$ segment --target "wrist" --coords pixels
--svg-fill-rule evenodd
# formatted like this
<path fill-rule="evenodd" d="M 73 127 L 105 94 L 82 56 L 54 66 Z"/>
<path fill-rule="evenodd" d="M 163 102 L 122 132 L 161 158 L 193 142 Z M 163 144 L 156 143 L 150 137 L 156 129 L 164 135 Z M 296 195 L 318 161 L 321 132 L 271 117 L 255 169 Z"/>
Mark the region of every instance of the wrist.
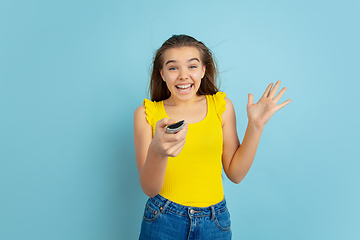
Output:
<path fill-rule="evenodd" d="M 156 146 L 157 145 L 153 143 L 153 140 L 150 144 L 148 151 L 148 156 L 151 156 L 152 159 L 166 160 L 167 160 L 167 156 L 163 154 L 163 152 Z"/>
<path fill-rule="evenodd" d="M 248 126 L 253 129 L 259 131 L 263 131 L 263 130 L 265 126 L 265 124 L 260 123 L 254 119 L 248 119 Z"/>

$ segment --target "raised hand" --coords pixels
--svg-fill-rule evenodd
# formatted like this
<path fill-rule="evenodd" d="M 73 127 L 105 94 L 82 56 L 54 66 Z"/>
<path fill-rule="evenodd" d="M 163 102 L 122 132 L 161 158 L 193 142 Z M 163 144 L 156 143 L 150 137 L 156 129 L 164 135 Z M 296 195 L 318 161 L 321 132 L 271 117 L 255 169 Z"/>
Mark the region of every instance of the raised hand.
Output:
<path fill-rule="evenodd" d="M 275 96 L 277 90 L 280 84 L 280 81 L 277 81 L 274 87 L 272 89 L 273 83 L 269 84 L 265 91 L 263 95 L 255 105 L 253 102 L 253 95 L 249 92 L 248 98 L 247 111 L 248 119 L 254 123 L 257 128 L 263 128 L 268 121 L 276 111 L 277 111 L 289 103 L 290 103 L 291 99 L 289 99 L 282 103 L 278 105 L 276 105 L 280 99 L 287 88 L 286 87 L 282 88 L 280 92 Z"/>

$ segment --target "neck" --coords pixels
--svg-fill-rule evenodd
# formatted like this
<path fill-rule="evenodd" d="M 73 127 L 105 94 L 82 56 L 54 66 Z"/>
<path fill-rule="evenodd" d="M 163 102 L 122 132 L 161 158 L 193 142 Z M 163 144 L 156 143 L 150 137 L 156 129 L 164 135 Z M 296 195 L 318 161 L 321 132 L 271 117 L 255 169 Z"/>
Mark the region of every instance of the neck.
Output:
<path fill-rule="evenodd" d="M 185 108 L 195 103 L 204 99 L 205 97 L 205 95 L 197 95 L 192 98 L 187 100 L 184 100 L 180 99 L 170 96 L 168 99 L 164 100 L 164 104 L 166 105 L 173 106 L 178 106 L 184 108 Z"/>

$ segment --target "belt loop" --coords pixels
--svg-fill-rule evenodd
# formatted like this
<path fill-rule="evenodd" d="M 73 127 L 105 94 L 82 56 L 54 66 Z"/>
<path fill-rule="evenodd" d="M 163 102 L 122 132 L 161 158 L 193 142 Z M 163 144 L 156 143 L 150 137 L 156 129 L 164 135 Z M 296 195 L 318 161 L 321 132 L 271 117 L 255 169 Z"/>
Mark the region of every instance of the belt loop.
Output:
<path fill-rule="evenodd" d="M 164 214 L 166 209 L 171 202 L 172 201 L 168 200 L 167 201 L 164 206 L 159 209 L 161 209 L 161 213 Z"/>
<path fill-rule="evenodd" d="M 215 205 L 211 205 L 211 220 L 214 220 L 216 216 L 214 206 Z"/>

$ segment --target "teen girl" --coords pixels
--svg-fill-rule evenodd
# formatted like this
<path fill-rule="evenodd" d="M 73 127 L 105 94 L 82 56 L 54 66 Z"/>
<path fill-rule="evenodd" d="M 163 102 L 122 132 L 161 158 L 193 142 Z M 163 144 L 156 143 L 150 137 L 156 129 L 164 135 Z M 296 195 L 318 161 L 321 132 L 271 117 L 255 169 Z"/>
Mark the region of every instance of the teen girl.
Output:
<path fill-rule="evenodd" d="M 280 83 L 268 85 L 263 95 L 257 103 L 253 104 L 253 95 L 249 93 L 247 108 L 248 123 L 245 135 L 241 146 L 237 133 L 234 107 L 232 103 L 223 92 L 219 92 L 216 86 L 216 79 L 217 70 L 210 50 L 201 42 L 187 35 L 173 35 L 158 49 L 154 58 L 150 86 L 151 101 L 145 99 L 142 105 L 137 108 L 134 115 L 134 140 L 137 165 L 141 187 L 146 195 L 150 197 L 146 204 L 141 228 L 140 239 L 150 240 L 155 239 L 231 239 L 230 216 L 226 206 L 224 195 L 221 175 L 223 169 L 229 179 L 235 183 L 240 183 L 251 167 L 264 126 L 274 113 L 289 103 L 290 99 L 280 104 L 276 105 L 285 91 L 285 87 L 275 96 Z M 166 133 L 166 126 L 181 120 L 185 120 L 186 124 L 182 130 L 175 134 Z"/>

